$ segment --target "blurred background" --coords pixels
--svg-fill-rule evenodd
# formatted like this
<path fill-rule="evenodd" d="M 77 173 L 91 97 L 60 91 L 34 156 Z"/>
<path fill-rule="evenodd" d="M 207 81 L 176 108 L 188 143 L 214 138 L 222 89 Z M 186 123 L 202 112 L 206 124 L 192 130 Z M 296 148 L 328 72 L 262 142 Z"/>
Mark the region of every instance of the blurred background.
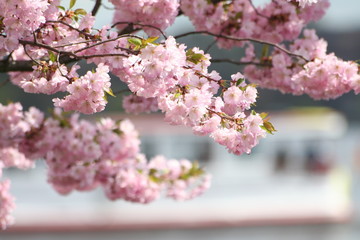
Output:
<path fill-rule="evenodd" d="M 133 120 L 141 135 L 143 152 L 149 157 L 162 153 L 167 157 L 197 159 L 213 176 L 213 186 L 204 196 L 186 203 L 163 199 L 146 206 L 117 201 L 113 203 L 106 199 L 101 191 L 74 193 L 68 196 L 60 196 L 46 183 L 46 167 L 39 161 L 35 169 L 25 172 L 9 168 L 4 175 L 12 180 L 12 192 L 16 199 L 17 208 L 14 213 L 16 224 L 0 234 L 0 240 L 7 239 L 110 239 L 158 240 L 173 239 L 237 239 L 264 240 L 279 239 L 306 240 L 310 239 L 325 240 L 359 240 L 360 232 L 360 129 L 360 98 L 351 93 L 330 101 L 315 101 L 305 96 L 294 96 L 261 89 L 256 110 L 270 112 L 271 118 L 278 131 L 274 136 L 269 136 L 256 147 L 251 154 L 239 157 L 232 155 L 206 137 L 193 136 L 188 129 L 170 126 L 162 122 L 162 116 L 157 114 L 132 116 L 125 115 Z M 360 1 L 348 0 L 330 0 L 331 6 L 323 20 L 309 27 L 317 29 L 318 35 L 328 40 L 328 51 L 346 60 L 360 60 L 360 17 L 358 13 Z M 0 102 L 20 101 L 26 108 L 33 105 L 45 110 L 52 106 L 51 97 L 24 93 L 19 89 L 9 84 L 0 89 Z M 186 17 L 179 17 L 174 25 L 167 32 L 168 36 L 194 30 Z M 199 35 L 181 39 L 188 47 L 198 46 L 204 50 L 212 42 L 211 38 Z M 119 98 L 111 98 L 105 114 L 120 118 L 124 117 Z M 212 47 L 209 54 L 219 57 L 238 58 L 243 52 L 239 49 L 228 51 Z M 238 71 L 238 67 L 227 64 L 212 64 L 214 68 L 225 78 Z M 103 7 L 99 13 L 98 27 L 111 22 L 111 11 Z M 78 0 L 77 6 L 92 9 L 92 1 Z M 112 81 L 114 91 L 125 87 L 118 81 Z M 268 1 L 253 1 L 259 4 Z M 7 77 L 1 74 L 1 81 Z M 105 6 L 112 6 L 105 1 Z"/>

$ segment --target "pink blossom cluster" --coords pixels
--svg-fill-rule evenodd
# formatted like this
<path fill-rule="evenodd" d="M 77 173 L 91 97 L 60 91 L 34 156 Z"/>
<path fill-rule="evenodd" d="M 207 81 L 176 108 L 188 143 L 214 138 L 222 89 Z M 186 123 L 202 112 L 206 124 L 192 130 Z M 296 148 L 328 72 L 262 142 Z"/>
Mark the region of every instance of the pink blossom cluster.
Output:
<path fill-rule="evenodd" d="M 277 89 L 285 93 L 291 93 L 297 95 L 306 94 L 315 99 L 331 99 L 336 98 L 348 92 L 353 89 L 357 95 L 359 92 L 359 82 L 360 76 L 358 72 L 358 65 L 350 61 L 344 61 L 338 58 L 333 54 L 327 54 L 327 41 L 318 38 L 314 30 L 304 30 L 303 37 L 295 40 L 289 47 L 291 53 L 300 55 L 308 61 L 300 58 L 295 60 L 286 53 L 275 48 L 270 55 L 257 58 L 255 52 L 255 48 L 250 44 L 246 52 L 246 56 L 241 60 L 255 63 L 247 65 L 244 69 L 244 74 L 250 81 L 260 85 L 262 87 L 273 89 Z"/>
<path fill-rule="evenodd" d="M 60 4 L 60 0 L 33 0 L 35 1 L 20 0 L 12 1 L 10 5 L 7 0 L 0 0 L 0 7 L 2 11 L 0 17 L 0 55 L 1 57 L 19 48 L 19 40 L 29 40 L 38 37 L 40 42 L 44 40 L 46 42 L 56 44 L 61 39 L 67 38 L 67 42 L 75 34 L 61 34 L 61 29 L 53 30 L 55 29 L 48 29 L 45 31 L 39 31 L 40 28 L 45 29 L 44 24 L 49 20 L 58 20 L 61 15 L 60 10 L 58 7 Z M 42 55 L 46 52 L 42 49 L 35 49 L 36 52 Z M 38 33 L 34 35 L 34 31 Z"/>
<path fill-rule="evenodd" d="M 139 153 L 139 141 L 137 132 L 129 120 L 117 121 L 105 118 L 95 124 L 89 121 L 79 119 L 78 113 L 69 117 L 59 109 L 55 109 L 51 117 L 45 119 L 42 113 L 34 108 L 24 113 L 19 102 L 5 106 L 0 104 L 1 129 L 0 142 L 0 169 L 10 167 L 27 168 L 32 166 L 35 159 L 44 158 L 48 168 L 48 181 L 56 191 L 62 194 L 67 194 L 74 190 L 83 191 L 88 191 L 101 186 L 110 200 L 121 199 L 134 202 L 147 203 L 159 197 L 162 192 L 167 192 L 167 196 L 180 200 L 196 197 L 208 188 L 210 178 L 196 163 L 192 163 L 187 160 L 176 161 L 172 159 L 168 161 L 163 157 L 158 156 L 148 162 L 145 157 Z M 0 222 L 3 228 L 10 222 L 9 212 L 13 206 L 7 193 L 8 183 L 0 185 Z M 17 138 L 9 143 L 9 136 Z"/>
<path fill-rule="evenodd" d="M 95 17 L 88 13 L 85 15 L 76 15 L 78 18 L 75 22 L 74 17 L 74 11 L 64 11 L 57 8 L 57 11 L 53 11 L 51 15 L 46 15 L 46 22 L 38 29 L 36 37 L 38 42 L 51 46 L 63 51 L 75 51 L 87 46 L 86 41 L 93 39 L 93 35 L 91 35 L 93 26 L 95 22 Z M 41 49 L 33 48 L 29 49 L 30 54 L 37 54 L 41 56 L 47 56 L 48 52 Z"/>
<path fill-rule="evenodd" d="M 36 61 L 34 66 L 32 74 L 24 73 L 10 73 L 12 82 L 24 89 L 25 92 L 34 93 L 53 94 L 60 91 L 66 91 L 70 94 L 63 99 L 57 98 L 53 100 L 56 106 L 62 107 L 67 110 L 76 110 L 88 114 L 104 110 L 106 104 L 105 93 L 110 91 L 110 78 L 108 74 L 109 68 L 103 64 L 99 64 L 95 73 L 89 72 L 84 76 L 79 77 L 76 71 L 80 68 L 76 64 L 69 68 L 64 65 L 57 62 L 55 53 L 36 47 L 20 46 L 12 55 L 13 60 L 24 60 L 49 58 L 49 61 Z M 83 40 L 90 37 L 90 30 L 94 22 L 94 17 L 88 14 L 81 18 L 78 22 L 73 20 L 71 16 L 71 11 L 60 11 L 58 7 L 53 8 L 53 5 L 59 3 L 59 1 L 52 1 L 52 3 L 46 12 L 46 20 L 50 20 L 50 22 L 43 23 L 42 27 L 38 29 L 36 37 L 41 36 L 37 41 L 42 44 L 47 44 L 51 47 L 57 48 L 57 51 L 74 51 L 87 47 Z M 74 29 L 80 29 L 76 32 Z M 27 52 L 24 48 L 27 47 Z"/>
<path fill-rule="evenodd" d="M 4 230 L 9 225 L 13 224 L 14 220 L 11 214 L 15 206 L 14 203 L 14 199 L 9 193 L 10 182 L 11 181 L 7 180 L 6 181 L 0 182 L 0 227 Z"/>
<path fill-rule="evenodd" d="M 113 21 L 115 23 L 121 22 L 125 22 L 125 24 L 119 24 L 116 26 L 120 29 L 127 26 L 128 22 L 134 23 L 138 23 L 147 25 L 155 27 L 145 27 L 144 29 L 149 36 L 157 36 L 161 34 L 156 28 L 160 29 L 163 30 L 172 25 L 178 13 L 179 0 L 134 0 L 130 1 L 126 0 L 111 0 L 115 7 L 115 13 Z"/>
<path fill-rule="evenodd" d="M 173 185 L 168 188 L 167 192 L 167 196 L 179 200 L 186 200 L 191 199 L 201 194 L 210 187 L 211 175 L 207 174 L 199 183 L 199 179 L 194 178 L 190 179 L 190 177 L 193 173 L 195 175 L 202 174 L 202 170 L 199 168 L 197 163 L 191 163 L 184 159 L 178 161 L 173 159 L 166 160 L 163 156 L 156 156 L 150 160 L 149 165 L 150 171 L 152 171 L 151 176 L 155 178 L 160 180 L 164 178 L 168 179 L 173 182 Z M 197 185 L 197 188 L 192 188 L 192 185 Z"/>
<path fill-rule="evenodd" d="M 76 71 L 79 69 L 79 65 L 74 65 L 69 69 L 64 65 L 59 65 L 51 62 L 43 62 L 39 65 L 34 66 L 34 70 L 32 74 L 16 73 L 11 73 L 12 81 L 15 84 L 24 89 L 25 92 L 34 93 L 53 94 L 60 91 L 69 93 L 63 99 L 55 98 L 53 100 L 55 106 L 60 107 L 68 111 L 72 110 L 88 114 L 103 111 L 107 103 L 106 96 L 106 92 L 111 92 L 110 86 L 111 86 L 108 66 L 103 64 L 99 64 L 94 72 L 89 71 L 83 76 L 79 76 Z"/>
<path fill-rule="evenodd" d="M 34 166 L 34 162 L 27 157 L 24 153 L 20 152 L 18 148 L 23 144 L 25 138 L 36 128 L 40 128 L 43 116 L 38 114 L 37 110 L 33 108 L 26 112 L 22 112 L 22 105 L 15 103 L 5 106 L 0 104 L 0 179 L 1 177 L 3 168 L 14 167 L 26 169 Z M 14 221 L 11 213 L 14 208 L 13 198 L 9 192 L 10 180 L 6 180 L 0 183 L 0 226 L 3 230 L 8 225 L 12 224 Z"/>
<path fill-rule="evenodd" d="M 181 0 L 180 7 L 184 14 L 189 17 L 192 22 L 198 31 L 202 31 L 211 30 L 215 33 L 221 33 L 226 25 L 222 24 L 227 21 L 228 17 L 223 6 L 224 2 L 220 2 L 216 4 L 213 4 L 208 1 L 204 0 Z M 245 7 L 248 7 L 249 3 L 247 1 L 243 1 Z M 244 11 L 245 15 L 248 12 Z"/>
<path fill-rule="evenodd" d="M 99 64 L 94 72 L 89 71 L 83 76 L 79 76 L 76 71 L 80 68 L 78 65 L 74 65 L 69 69 L 64 65 L 59 65 L 50 61 L 48 62 L 43 61 L 39 65 L 35 65 L 32 74 L 18 73 L 11 73 L 12 81 L 15 84 L 24 89 L 25 92 L 34 93 L 53 94 L 60 91 L 69 93 L 63 99 L 55 98 L 53 100 L 55 106 L 65 109 L 65 111 L 69 111 L 73 110 L 87 114 L 90 114 L 104 110 L 107 103 L 106 96 L 106 92 L 111 92 L 110 85 L 109 67 L 101 63 Z"/>
<path fill-rule="evenodd" d="M 257 84 L 262 87 L 279 90 L 284 93 L 291 93 L 297 95 L 303 94 L 303 92 L 298 90 L 300 88 L 295 86 L 291 79 L 292 76 L 302 70 L 302 66 L 306 62 L 302 59 L 295 59 L 286 53 L 275 48 L 268 56 L 256 56 L 256 50 L 253 44 L 249 43 L 246 50 L 246 56 L 241 59 L 242 61 L 250 63 L 244 67 L 244 73 L 247 79 L 252 82 Z M 297 54 L 302 56 L 306 59 L 311 60 L 317 58 L 322 58 L 326 56 L 327 42 L 322 39 L 319 39 L 314 30 L 304 30 L 303 37 L 295 40 L 289 47 L 291 53 Z"/>
<path fill-rule="evenodd" d="M 300 71 L 301 67 L 297 65 L 293 65 L 293 62 L 289 56 L 279 51 L 275 51 L 271 57 L 271 61 L 254 61 L 254 64 L 249 64 L 244 67 L 244 74 L 249 81 L 253 83 L 257 84 L 261 87 L 272 89 L 276 89 L 283 93 L 301 94 L 294 91 L 293 86 L 291 82 L 291 78 L 295 72 Z"/>
<path fill-rule="evenodd" d="M 20 149 L 17 148 L 22 148 L 21 145 L 17 146 L 0 148 L 0 161 L 1 159 L 0 166 L 0 178 L 2 173 L 2 168 L 16 167 L 17 168 L 26 170 L 27 169 L 34 167 L 34 161 L 26 157 L 24 153 L 18 150 Z"/>
<path fill-rule="evenodd" d="M 69 9 L 67 10 L 61 6 L 61 0 L 47 0 L 47 8 L 42 15 L 43 21 L 33 34 L 27 37 L 26 40 L 30 40 L 56 48 L 61 51 L 74 51 L 85 46 L 84 40 L 89 40 L 93 26 L 96 18 L 81 8 L 77 9 Z M 35 60 L 48 55 L 48 51 L 45 51 L 44 49 L 27 45 L 29 53 Z M 35 1 L 22 0 L 27 4 L 31 4 Z"/>
<path fill-rule="evenodd" d="M 223 86 L 224 82 L 216 71 L 208 72 L 208 68 L 210 64 L 210 56 L 197 48 L 185 50 L 186 46 L 177 44 L 174 37 L 170 37 L 160 44 L 148 42 L 138 50 L 138 54 L 131 55 L 112 62 L 108 60 L 113 72 L 122 80 L 128 84 L 129 88 L 136 96 L 132 97 L 125 97 L 124 106 L 134 111 L 147 110 L 149 101 L 141 100 L 147 97 L 158 104 L 159 109 L 165 113 L 165 120 L 173 124 L 189 126 L 198 134 L 213 136 L 216 141 L 228 147 L 229 151 L 239 154 L 248 153 L 266 133 L 262 128 L 262 120 L 258 122 L 257 128 L 253 127 L 248 131 L 244 128 L 242 121 L 247 118 L 249 114 L 245 114 L 256 101 L 257 92 L 254 86 L 245 84 L 236 85 L 237 80 L 244 77 L 240 74 L 234 75 L 228 88 Z M 239 144 L 245 136 L 236 138 L 236 144 L 220 140 L 220 136 L 228 133 L 223 129 L 232 129 L 236 135 L 246 133 L 252 135 L 253 141 L 247 141 L 247 144 Z M 225 94 L 223 98 L 215 96 L 222 87 Z M 130 100 L 137 100 L 136 104 L 128 104 Z M 119 43 L 124 48 L 124 43 L 122 39 Z M 218 135 L 213 134 L 216 130 Z"/>
<path fill-rule="evenodd" d="M 271 1 L 271 2 L 262 7 L 255 7 L 249 0 L 222 1 L 214 3 L 210 1 L 202 0 L 183 0 L 181 3 L 181 9 L 191 20 L 198 31 L 208 31 L 214 34 L 220 34 L 240 38 L 251 38 L 265 40 L 274 43 L 279 43 L 285 40 L 293 40 L 298 37 L 305 25 L 311 21 L 318 20 L 325 12 L 324 10 L 329 6 L 329 2 L 326 0 L 317 1 L 310 5 L 301 4 L 304 8 L 293 4 L 291 2 L 280 0 Z M 242 42 L 230 40 L 222 38 L 218 38 L 217 44 L 222 47 L 229 48 L 236 46 L 243 46 Z"/>
<path fill-rule="evenodd" d="M 0 15 L 0 57 L 18 48 L 19 44 L 19 39 L 24 39 L 27 37 L 31 36 L 33 31 L 37 29 L 40 25 L 45 22 L 44 12 L 47 10 L 49 4 L 47 0 L 37 0 L 31 1 L 19 0 L 15 0 L 10 3 L 6 0 L 1 0 L 0 3 L 1 14 Z"/>
<path fill-rule="evenodd" d="M 309 60 L 313 60 L 317 58 L 324 58 L 326 55 L 327 47 L 327 43 L 324 39 L 320 38 L 316 35 L 316 31 L 312 29 L 304 29 L 302 38 L 297 39 L 290 45 L 289 49 L 292 53 L 300 55 Z M 300 60 L 302 59 L 298 60 L 302 63 L 304 63 L 305 62 Z"/>
<path fill-rule="evenodd" d="M 218 142 L 224 145 L 232 152 L 238 154 L 249 153 L 261 138 L 265 137 L 265 131 L 262 127 L 263 122 L 258 114 L 250 117 L 249 114 L 245 114 L 256 101 L 257 91 L 255 87 L 244 82 L 236 86 L 237 81 L 244 77 L 240 74 L 233 75 L 232 80 L 228 80 L 231 86 L 224 86 L 226 80 L 222 80 L 220 75 L 216 71 L 208 72 L 208 68 L 210 64 L 210 56 L 197 48 L 185 50 L 186 46 L 177 44 L 174 37 L 170 37 L 160 44 L 148 42 L 139 49 L 137 54 L 119 58 L 112 62 L 108 60 L 113 72 L 122 80 L 128 84 L 130 89 L 137 97 L 126 97 L 124 103 L 126 108 L 147 110 L 147 102 L 139 99 L 138 104 L 129 105 L 128 101 L 141 98 L 149 98 L 153 101 L 158 102 L 159 109 L 165 113 L 165 120 L 172 124 L 183 125 L 193 128 L 195 133 L 203 135 L 210 135 Z M 247 128 L 243 122 L 248 118 L 254 119 L 254 116 L 259 119 L 257 127 Z M 228 131 L 232 131 L 236 137 L 233 142 L 220 140 L 222 136 L 228 134 Z M 223 98 L 216 96 L 220 88 L 224 89 Z M 247 141 L 243 142 L 247 135 L 251 135 Z M 122 39 L 119 43 L 124 48 L 124 43 Z M 129 47 L 133 45 L 130 40 Z"/>
<path fill-rule="evenodd" d="M 57 98 L 53 99 L 55 107 L 60 107 L 67 111 L 75 110 L 86 114 L 90 114 L 101 111 L 104 109 L 107 102 L 105 96 L 106 92 L 110 92 L 110 86 L 111 86 L 109 73 L 109 67 L 103 64 L 99 64 L 94 72 L 89 71 L 83 76 L 79 78 L 75 78 L 72 83 L 68 85 L 66 89 L 69 94 L 65 98 L 61 99 Z"/>
<path fill-rule="evenodd" d="M 240 73 L 232 75 L 232 80 L 228 81 L 222 80 L 220 76 L 217 72 L 213 71 L 209 74 L 207 71 L 209 55 L 203 55 L 203 60 L 198 63 L 194 63 L 188 62 L 188 67 L 177 87 L 167 94 L 158 98 L 159 107 L 165 114 L 165 120 L 172 124 L 179 125 L 179 124 L 191 127 L 196 135 L 209 135 L 218 143 L 225 146 L 231 152 L 239 155 L 245 153 L 250 153 L 251 149 L 256 145 L 260 139 L 265 137 L 265 131 L 262 127 L 263 121 L 259 114 L 244 114 L 255 103 L 257 95 L 257 91 L 252 85 L 248 85 L 243 81 L 243 77 Z M 223 97 L 216 96 L 217 92 L 222 87 Z M 194 48 L 193 52 L 197 54 L 205 54 L 201 51 Z M 229 82 L 230 86 L 224 86 L 225 82 Z M 252 122 L 251 124 L 243 124 L 248 122 Z"/>
<path fill-rule="evenodd" d="M 131 50 L 130 47 L 127 36 L 118 36 L 117 32 L 111 30 L 110 26 L 104 26 L 93 36 L 98 39 L 102 43 L 95 42 L 88 45 L 88 46 L 78 50 L 78 54 L 81 56 L 92 55 L 97 57 L 87 59 L 89 63 L 94 63 L 98 66 L 101 62 L 109 67 L 110 71 L 116 75 L 118 75 L 125 70 L 124 63 L 129 55 L 136 55 L 136 52 Z M 136 39 L 141 39 L 140 37 Z"/>
<path fill-rule="evenodd" d="M 65 91 L 69 78 L 77 77 L 76 72 L 77 68 L 68 69 L 62 64 L 58 63 L 58 53 L 34 46 L 28 45 L 23 46 L 19 46 L 13 51 L 11 56 L 13 60 L 33 60 L 34 65 L 32 74 L 17 72 L 10 73 L 11 81 L 15 84 L 23 88 L 26 92 L 52 94 L 61 91 Z M 24 39 L 30 41 L 34 41 L 40 44 L 46 45 L 52 48 L 56 48 L 56 51 L 75 51 L 87 46 L 83 41 L 89 39 L 91 35 L 90 33 L 94 23 L 95 19 L 91 14 L 87 14 L 81 17 L 76 22 L 73 18 L 74 11 L 64 11 L 59 8 L 60 0 L 49 0 L 48 8 L 43 15 L 44 20 L 40 26 L 36 29 L 36 33 Z M 48 59 L 48 61 L 43 61 L 43 59 Z"/>
<path fill-rule="evenodd" d="M 147 98 L 136 96 L 138 95 L 130 94 L 132 95 L 124 96 L 123 99 L 122 106 L 127 113 L 132 113 L 137 114 L 145 112 L 149 113 L 150 112 L 155 112 L 158 110 L 158 106 L 157 99 L 155 98 Z"/>
<path fill-rule="evenodd" d="M 41 42 L 62 51 L 70 51 L 80 56 L 94 56 L 94 58 L 86 58 L 98 65 L 95 73 L 89 72 L 84 76 L 80 77 L 76 74 L 76 66 L 69 70 L 65 66 L 52 63 L 50 53 L 41 49 L 31 47 L 27 56 L 22 52 L 18 58 L 39 58 L 48 57 L 50 61 L 41 63 L 34 67 L 34 74 L 29 77 L 18 73 L 13 81 L 29 92 L 50 94 L 60 91 L 66 91 L 70 94 L 62 99 L 54 99 L 55 106 L 63 108 L 65 111 L 74 110 L 89 114 L 103 110 L 106 103 L 105 92 L 110 92 L 110 79 L 108 74 L 110 70 L 127 83 L 130 89 L 137 97 L 150 98 L 152 102 L 160 102 L 159 108 L 165 113 L 165 119 L 173 124 L 182 124 L 193 128 L 197 134 L 216 136 L 216 140 L 224 145 L 225 141 L 220 140 L 220 133 L 227 134 L 219 129 L 232 129 L 239 132 L 246 131 L 243 122 L 249 115 L 244 113 L 254 104 L 257 93 L 255 87 L 244 84 L 237 86 L 232 79 L 229 88 L 223 86 L 223 81 L 217 72 L 208 73 L 207 69 L 210 64 L 210 57 L 196 48 L 186 51 L 184 45 L 178 45 L 173 37 L 167 38 L 164 43 L 159 44 L 139 38 L 133 39 L 119 36 L 105 27 L 95 33 L 87 30 L 93 25 L 93 18 L 88 15 L 82 18 L 78 27 L 80 31 L 74 31 L 77 22 L 70 18 L 69 12 L 58 11 L 51 14 L 52 18 L 57 17 L 58 22 L 46 22 L 38 32 L 42 34 Z M 250 151 L 264 135 L 261 120 L 256 128 L 251 128 L 255 140 L 239 150 L 236 146 L 241 146 L 227 143 L 230 151 L 239 154 Z M 245 7 L 243 3 L 239 2 L 234 5 L 236 10 Z M 219 88 L 223 88 L 223 98 L 216 97 Z M 145 111 L 150 106 L 145 106 L 150 100 L 141 102 L 141 106 Z M 91 40 L 84 44 L 83 39 Z M 83 41 L 76 45 L 74 41 Z M 58 30 L 53 33 L 54 26 Z M 217 135 L 211 134 L 219 130 Z M 236 141 L 242 141 L 239 136 Z M 73 37 L 66 38 L 67 34 Z M 238 93 L 242 96 L 234 96 Z M 97 43 L 104 40 L 102 44 Z"/>
<path fill-rule="evenodd" d="M 139 96 L 148 98 L 160 96 L 167 93 L 168 89 L 173 88 L 178 83 L 178 79 L 182 77 L 186 63 L 185 46 L 183 45 L 178 45 L 173 37 L 169 37 L 163 44 L 149 44 L 141 50 L 139 54 L 131 56 L 123 60 L 123 71 L 118 74 L 121 80 L 127 83 L 130 90 Z"/>
<path fill-rule="evenodd" d="M 64 65 L 58 66 L 58 64 L 50 62 L 43 62 L 39 65 L 34 66 L 34 70 L 32 74 L 23 74 L 21 78 L 17 77 L 18 78 L 13 78 L 13 82 L 20 80 L 18 84 L 21 88 L 23 88 L 25 92 L 32 93 L 41 93 L 50 95 L 60 91 L 66 91 L 66 87 L 69 85 L 68 72 L 68 68 Z"/>
<path fill-rule="evenodd" d="M 6 106 L 0 104 L 0 148 L 13 147 L 17 147 L 20 142 L 26 135 L 26 133 L 31 132 L 32 128 L 36 128 L 40 127 L 44 115 L 38 113 L 38 111 L 33 107 L 28 111 L 24 113 L 22 110 L 22 106 L 18 103 L 14 103 Z"/>
<path fill-rule="evenodd" d="M 316 59 L 306 64 L 303 70 L 296 74 L 291 79 L 297 91 L 308 94 L 311 97 L 315 99 L 325 99 L 336 98 L 354 89 L 356 93 L 359 93 L 360 76 L 358 73 L 358 65 L 353 62 L 344 61 L 338 58 L 333 54 L 328 54 L 324 58 Z"/>

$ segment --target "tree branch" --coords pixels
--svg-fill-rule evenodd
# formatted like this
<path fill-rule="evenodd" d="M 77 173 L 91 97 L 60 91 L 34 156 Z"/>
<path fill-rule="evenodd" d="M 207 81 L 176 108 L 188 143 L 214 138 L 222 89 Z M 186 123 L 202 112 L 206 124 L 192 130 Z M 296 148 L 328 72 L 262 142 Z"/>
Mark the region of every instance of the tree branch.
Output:
<path fill-rule="evenodd" d="M 248 61 L 246 62 L 241 61 L 237 61 L 230 59 L 211 59 L 210 61 L 213 63 L 220 63 L 225 62 L 237 65 L 249 65 L 266 66 L 271 66 L 271 64 L 255 62 Z"/>
<path fill-rule="evenodd" d="M 262 17 L 265 18 L 269 19 L 270 18 L 260 13 L 259 12 L 256 7 L 253 3 L 252 0 L 249 0 L 249 2 L 252 7 L 257 15 Z"/>
<path fill-rule="evenodd" d="M 206 31 L 192 31 L 194 32 L 189 32 L 175 36 L 176 39 L 184 37 L 189 35 L 200 34 L 204 34 L 220 38 L 236 41 L 248 41 L 263 44 L 271 46 L 291 56 L 299 58 L 305 61 L 305 62 L 309 62 L 310 60 L 301 55 L 293 53 L 285 48 L 277 44 L 258 39 L 250 38 L 238 38 L 230 36 L 220 34 L 216 34 Z"/>
<path fill-rule="evenodd" d="M 164 38 L 167 39 L 167 37 L 165 33 L 159 28 L 151 25 L 138 23 L 133 23 L 127 22 L 121 21 L 123 22 L 117 22 L 112 25 L 111 28 L 115 28 L 114 27 L 121 24 L 125 24 L 135 26 L 145 27 L 152 28 L 158 31 L 159 31 Z"/>
<path fill-rule="evenodd" d="M 89 38 L 89 39 L 93 39 L 93 35 L 77 28 L 68 23 L 61 21 L 49 20 L 45 22 L 48 23 L 55 23 L 62 24 L 66 26 L 72 30 L 73 30 Z"/>
<path fill-rule="evenodd" d="M 3 73 L 17 71 L 22 72 L 26 72 L 33 71 L 32 65 L 33 67 L 33 61 L 29 60 L 10 61 L 6 61 L 2 60 L 4 61 L 0 61 L 0 72 Z"/>
<path fill-rule="evenodd" d="M 102 0 L 101 2 L 101 0 L 96 0 L 96 1 L 91 13 L 92 13 L 92 16 L 95 16 L 97 13 L 101 5 Z"/>

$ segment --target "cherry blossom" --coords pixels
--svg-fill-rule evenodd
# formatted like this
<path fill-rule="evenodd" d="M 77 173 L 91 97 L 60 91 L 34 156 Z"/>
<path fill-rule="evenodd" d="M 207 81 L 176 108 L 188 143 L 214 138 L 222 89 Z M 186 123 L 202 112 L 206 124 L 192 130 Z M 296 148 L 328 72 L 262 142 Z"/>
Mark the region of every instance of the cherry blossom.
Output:
<path fill-rule="evenodd" d="M 212 0 L 110 0 L 114 7 L 113 25 L 105 25 L 98 29 L 94 28 L 95 15 L 102 2 L 97 0 L 91 12 L 87 12 L 72 0 L 67 8 L 60 0 L 16 0 L 12 1 L 0 0 L 0 68 L 10 76 L 10 82 L 28 93 L 53 95 L 60 92 L 63 96 L 53 97 L 54 109 L 49 116 L 34 107 L 24 110 L 20 103 L 0 104 L 0 177 L 4 168 L 15 167 L 25 170 L 34 167 L 35 160 L 42 159 L 47 165 L 48 181 L 59 194 L 68 194 L 74 191 L 89 191 L 100 187 L 111 201 L 121 199 L 132 202 L 149 203 L 163 195 L 179 200 L 187 200 L 202 194 L 210 185 L 210 176 L 198 163 L 183 159 L 177 160 L 158 155 L 150 159 L 140 152 L 140 141 L 135 127 L 129 120 L 115 121 L 109 118 L 102 118 L 97 122 L 83 119 L 79 113 L 92 114 L 103 111 L 107 103 L 107 98 L 117 95 L 127 113 L 162 112 L 165 121 L 172 125 L 182 125 L 191 129 L 195 135 L 207 135 L 230 152 L 238 155 L 247 154 L 269 133 L 273 133 L 275 129 L 263 113 L 257 113 L 254 109 L 258 95 L 257 87 L 269 88 L 296 95 L 306 94 L 315 99 L 334 99 L 352 90 L 358 95 L 360 91 L 359 65 L 355 62 L 343 60 L 327 52 L 327 42 L 317 36 L 315 30 L 304 29 L 308 23 L 319 20 L 329 6 L 329 0 L 274 0 L 256 7 L 251 0 L 216 1 Z M 200 33 L 212 36 L 219 48 L 243 47 L 246 56 L 220 60 L 245 65 L 229 77 L 221 76 L 211 63 L 219 60 L 197 47 L 189 47 L 181 42 L 181 37 Z M 11 212 L 14 207 L 13 198 L 9 193 L 10 180 L 5 179 L 0 182 L 0 224 L 3 229 L 13 222 Z M 186 15 L 195 26 L 195 31 L 174 37 L 166 35 L 166 29 L 172 25 L 178 15 Z M 126 89 L 117 91 L 111 89 L 113 81 L 122 81 Z M 92 71 L 81 71 L 85 64 L 91 64 Z"/>

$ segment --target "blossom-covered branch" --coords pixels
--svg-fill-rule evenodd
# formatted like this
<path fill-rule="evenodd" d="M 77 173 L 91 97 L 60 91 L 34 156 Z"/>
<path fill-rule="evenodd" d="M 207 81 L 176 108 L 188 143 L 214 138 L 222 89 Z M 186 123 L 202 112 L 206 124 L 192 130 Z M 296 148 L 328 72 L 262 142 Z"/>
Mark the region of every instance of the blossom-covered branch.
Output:
<path fill-rule="evenodd" d="M 131 0 L 110 0 L 114 7 L 113 22 L 98 29 L 94 28 L 95 16 L 102 4 L 101 0 L 96 0 L 91 13 L 77 7 L 76 0 L 71 0 L 68 7 L 61 6 L 61 0 L 14 0 L 11 5 L 5 0 L 0 1 L 0 72 L 8 72 L 11 82 L 28 93 L 47 94 L 64 93 L 63 97 L 53 98 L 55 109 L 50 117 L 45 118 L 43 113 L 33 107 L 24 112 L 20 103 L 0 104 L 0 170 L 9 167 L 28 168 L 33 166 L 35 159 L 42 158 L 48 166 L 48 178 L 50 183 L 59 193 L 66 194 L 75 190 L 83 191 L 101 187 L 109 199 L 122 199 L 135 202 L 147 203 L 155 199 L 163 192 L 176 199 L 189 199 L 199 195 L 209 186 L 209 176 L 196 162 L 168 160 L 161 156 L 148 160 L 139 151 L 139 143 L 136 130 L 128 120 L 117 122 L 110 119 L 103 119 L 96 124 L 79 118 L 78 113 L 67 117 L 64 110 L 90 114 L 105 110 L 108 96 L 112 96 L 110 72 L 116 76 L 127 85 L 130 95 L 122 96 L 123 106 L 127 113 L 161 111 L 170 124 L 187 126 L 197 135 L 206 135 L 235 154 L 249 153 L 267 133 L 274 133 L 275 129 L 266 114 L 256 112 L 253 108 L 258 97 L 257 86 L 269 88 L 296 95 L 307 94 L 315 99 L 326 99 L 335 98 L 352 90 L 358 95 L 360 91 L 360 78 L 358 65 L 354 62 L 341 60 L 331 53 L 327 53 L 327 42 L 316 35 L 314 30 L 304 29 L 307 23 L 320 19 L 329 5 L 328 0 L 273 0 L 263 6 L 255 6 L 251 0 Z M 215 37 L 215 44 L 222 48 L 242 47 L 245 54 L 237 59 L 214 59 L 198 47 L 189 48 L 177 41 L 181 38 L 193 34 L 205 34 Z M 8 192 L 10 184 L 8 180 L 0 181 L 0 225 L 4 228 L 13 221 L 10 214 L 14 206 L 13 199 Z M 173 37 L 166 35 L 165 31 L 180 13 L 189 17 L 195 27 L 195 31 Z M 241 65 L 238 72 L 227 79 L 214 70 L 209 70 L 211 62 L 221 61 Z M 93 70 L 80 75 L 80 59 L 96 65 Z M 148 37 L 137 35 L 140 30 L 144 31 Z"/>

